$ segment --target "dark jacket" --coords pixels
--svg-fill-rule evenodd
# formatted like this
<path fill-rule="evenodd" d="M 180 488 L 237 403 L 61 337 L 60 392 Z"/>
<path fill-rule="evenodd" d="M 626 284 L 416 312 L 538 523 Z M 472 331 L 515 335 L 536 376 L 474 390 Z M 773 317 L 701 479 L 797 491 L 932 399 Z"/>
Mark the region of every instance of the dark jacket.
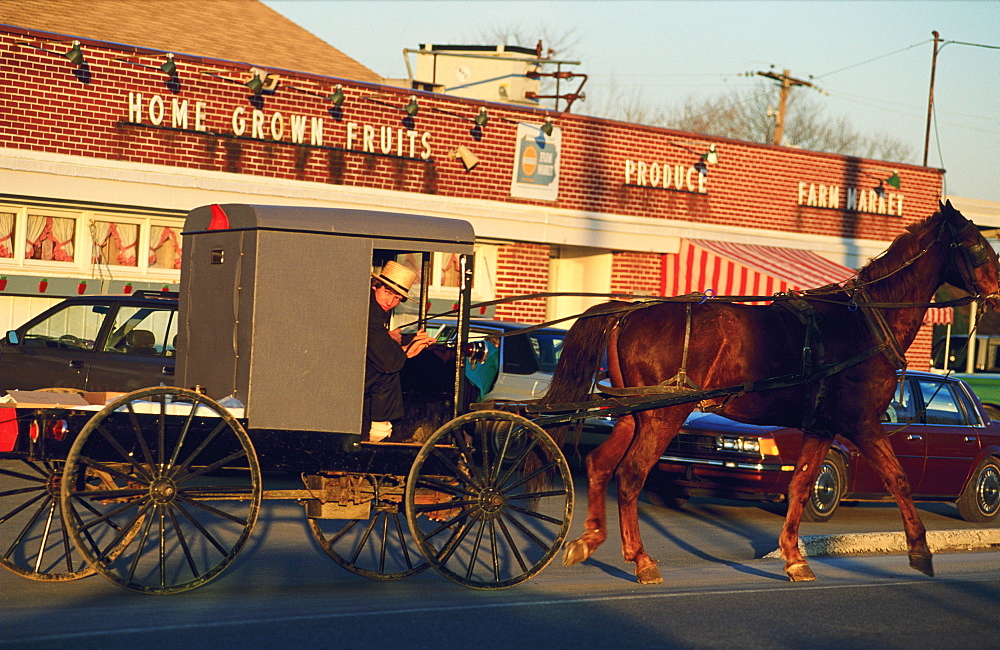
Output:
<path fill-rule="evenodd" d="M 399 374 L 406 361 L 406 356 L 399 343 L 393 340 L 387 329 L 389 314 L 378 305 L 372 292 L 370 296 L 364 396 L 364 416 L 365 427 L 372 421 L 393 421 L 403 417 L 402 393 Z"/>

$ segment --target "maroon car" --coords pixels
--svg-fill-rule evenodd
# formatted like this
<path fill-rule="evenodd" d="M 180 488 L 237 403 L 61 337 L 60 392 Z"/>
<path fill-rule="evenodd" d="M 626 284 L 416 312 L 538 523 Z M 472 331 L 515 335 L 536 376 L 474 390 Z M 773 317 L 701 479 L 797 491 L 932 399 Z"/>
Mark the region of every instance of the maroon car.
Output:
<path fill-rule="evenodd" d="M 993 522 L 1000 511 L 1000 422 L 991 421 L 968 386 L 960 380 L 923 372 L 907 372 L 901 402 L 898 391 L 882 421 L 910 482 L 916 501 L 955 501 L 961 517 L 972 522 Z M 695 413 L 690 417 L 651 472 L 646 487 L 651 500 L 677 506 L 692 495 L 783 502 L 801 445 L 802 431 L 792 428 L 746 425 L 716 415 Z M 874 470 L 851 442 L 837 435 L 825 459 L 803 515 L 806 520 L 825 521 L 833 515 L 841 501 L 881 501 L 892 500 Z"/>

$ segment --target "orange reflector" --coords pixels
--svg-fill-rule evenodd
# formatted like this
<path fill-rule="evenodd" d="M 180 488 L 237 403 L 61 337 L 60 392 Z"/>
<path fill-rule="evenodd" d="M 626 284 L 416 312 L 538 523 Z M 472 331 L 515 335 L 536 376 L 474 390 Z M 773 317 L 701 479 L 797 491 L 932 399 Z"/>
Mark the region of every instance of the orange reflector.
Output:
<path fill-rule="evenodd" d="M 759 451 L 762 456 L 778 456 L 779 454 L 778 448 L 773 438 L 759 438 Z"/>
<path fill-rule="evenodd" d="M 230 229 L 228 217 L 221 207 L 216 204 L 211 205 L 212 218 L 208 227 L 209 230 L 215 230 Z"/>

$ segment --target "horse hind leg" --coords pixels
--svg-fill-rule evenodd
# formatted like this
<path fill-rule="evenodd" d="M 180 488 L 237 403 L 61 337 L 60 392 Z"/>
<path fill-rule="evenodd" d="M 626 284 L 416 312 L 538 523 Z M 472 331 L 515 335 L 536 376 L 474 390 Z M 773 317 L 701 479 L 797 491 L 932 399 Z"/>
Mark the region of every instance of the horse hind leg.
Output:
<path fill-rule="evenodd" d="M 910 566 L 930 577 L 934 575 L 932 555 L 926 540 L 926 531 L 912 498 L 909 481 L 885 434 L 879 426 L 876 434 L 870 436 L 859 435 L 853 441 L 881 478 L 886 488 L 895 499 L 900 510 L 907 544 Z"/>
<path fill-rule="evenodd" d="M 779 548 L 785 561 L 784 570 L 791 581 L 815 581 L 816 577 L 798 547 L 800 523 L 804 507 L 819 473 L 822 461 L 831 445 L 832 439 L 815 433 L 804 432 L 802 449 L 789 485 L 787 513 L 779 539 Z"/>
<path fill-rule="evenodd" d="M 609 438 L 587 456 L 586 463 L 588 482 L 588 515 L 585 521 L 585 532 L 581 537 L 567 543 L 563 555 L 563 564 L 569 566 L 587 560 L 606 539 L 607 535 L 605 500 L 609 481 L 619 463 L 631 444 L 635 430 L 635 415 L 627 415 L 618 419 Z"/>
<path fill-rule="evenodd" d="M 640 536 L 638 513 L 638 498 L 649 472 L 670 441 L 676 434 L 685 417 L 694 409 L 692 404 L 664 410 L 659 413 L 649 412 L 637 414 L 638 426 L 635 440 L 616 471 L 617 479 L 618 503 L 623 559 L 636 565 L 635 572 L 639 584 L 656 584 L 664 582 L 655 560 L 646 553 Z"/>

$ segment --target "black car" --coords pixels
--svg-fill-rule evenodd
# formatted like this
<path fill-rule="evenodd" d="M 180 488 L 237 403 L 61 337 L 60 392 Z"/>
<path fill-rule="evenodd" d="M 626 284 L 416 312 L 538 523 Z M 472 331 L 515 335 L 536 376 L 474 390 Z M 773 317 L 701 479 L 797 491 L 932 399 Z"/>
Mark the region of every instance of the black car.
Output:
<path fill-rule="evenodd" d="M 50 388 L 68 388 L 89 391 L 130 391 L 152 386 L 173 384 L 176 349 L 178 295 L 174 292 L 141 291 L 131 295 L 105 296 L 86 296 L 66 299 L 8 333 L 0 342 L 0 394 L 10 390 L 36 390 Z"/>

